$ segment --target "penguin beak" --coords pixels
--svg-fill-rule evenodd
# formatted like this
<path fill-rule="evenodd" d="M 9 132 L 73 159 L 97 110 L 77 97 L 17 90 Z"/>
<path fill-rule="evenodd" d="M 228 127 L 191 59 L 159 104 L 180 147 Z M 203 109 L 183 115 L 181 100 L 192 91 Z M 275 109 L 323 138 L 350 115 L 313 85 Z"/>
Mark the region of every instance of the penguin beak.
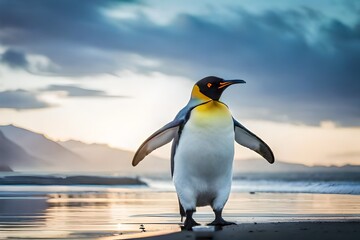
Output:
<path fill-rule="evenodd" d="M 219 89 L 227 87 L 234 84 L 245 83 L 247 83 L 243 80 L 240 80 L 236 79 L 234 80 L 223 80 L 222 83 L 221 81 L 219 86 L 218 89 Z"/>

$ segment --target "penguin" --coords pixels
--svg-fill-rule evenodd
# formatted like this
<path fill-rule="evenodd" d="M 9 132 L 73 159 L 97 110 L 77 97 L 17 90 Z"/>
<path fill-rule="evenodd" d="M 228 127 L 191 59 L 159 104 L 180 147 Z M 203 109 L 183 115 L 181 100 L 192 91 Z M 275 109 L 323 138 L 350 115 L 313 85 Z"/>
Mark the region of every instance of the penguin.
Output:
<path fill-rule="evenodd" d="M 273 152 L 266 143 L 234 119 L 226 104 L 219 100 L 225 89 L 234 84 L 247 83 L 243 80 L 226 80 L 213 76 L 208 76 L 198 81 L 193 87 L 188 104 L 176 115 L 175 119 L 148 137 L 137 150 L 131 164 L 135 166 L 154 150 L 168 143 L 173 140 L 171 151 L 171 174 L 178 198 L 181 218 L 186 217 L 183 228 L 190 231 L 194 226 L 199 225 L 192 217 L 197 207 L 210 205 L 214 211 L 215 220 L 207 225 L 222 226 L 236 224 L 223 220 L 222 212 L 230 194 L 232 179 L 232 172 L 234 156 L 234 140 L 239 144 L 258 153 L 271 164 L 275 161 Z"/>

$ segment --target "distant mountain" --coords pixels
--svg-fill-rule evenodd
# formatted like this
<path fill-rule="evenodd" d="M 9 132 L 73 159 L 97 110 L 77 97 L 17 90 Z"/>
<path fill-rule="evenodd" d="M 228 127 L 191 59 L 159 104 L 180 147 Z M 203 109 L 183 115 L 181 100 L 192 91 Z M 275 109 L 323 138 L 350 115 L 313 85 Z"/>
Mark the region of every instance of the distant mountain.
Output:
<path fill-rule="evenodd" d="M 11 125 L 0 126 L 0 166 L 10 167 L 15 170 L 18 170 L 26 168 L 38 171 L 67 171 L 104 172 L 104 171 L 126 175 L 157 176 L 166 177 L 170 177 L 170 156 L 166 159 L 160 158 L 153 154 L 146 157 L 135 169 L 131 164 L 134 152 L 109 147 L 108 145 L 102 144 L 87 144 L 79 141 L 71 140 L 63 142 L 54 142 L 41 134 Z M 267 173 L 271 174 L 282 173 L 334 173 L 332 172 L 352 173 L 356 174 L 360 173 L 360 166 L 355 166 L 349 165 L 341 167 L 331 167 L 319 166 L 311 167 L 300 164 L 295 164 L 278 161 L 271 165 L 262 159 L 255 159 L 251 160 L 234 160 L 234 176 L 244 176 L 244 173 Z"/>
<path fill-rule="evenodd" d="M 10 140 L 0 131 L 0 163 L 1 169 L 6 170 L 4 169 L 11 170 L 11 168 L 16 169 L 25 169 L 37 167 L 43 164 L 42 160 L 33 156 L 29 154 L 22 148 Z"/>
<path fill-rule="evenodd" d="M 278 161 L 271 165 L 264 160 L 260 159 L 254 159 L 252 160 L 238 160 L 234 162 L 234 166 L 235 170 L 233 175 L 234 179 L 241 180 L 262 180 L 285 181 L 302 181 L 306 182 L 311 181 L 341 181 L 360 182 L 360 166 L 354 165 L 348 165 L 340 167 L 334 166 L 327 167 L 325 166 L 315 166 L 311 167 L 300 164 L 294 164 Z"/>
<path fill-rule="evenodd" d="M 125 174 L 144 175 L 150 175 L 154 174 L 159 173 L 169 174 L 170 170 L 170 161 L 151 155 L 149 156 L 135 168 L 131 164 L 134 152 L 113 148 L 109 147 L 108 145 L 102 144 L 87 144 L 79 141 L 69 140 L 71 141 L 59 142 L 59 143 L 70 150 L 79 155 L 87 161 L 88 167 L 94 171 L 109 171 L 121 173 Z"/>
<path fill-rule="evenodd" d="M 126 151 L 109 147 L 108 145 L 100 144 L 88 144 L 78 141 L 71 140 L 64 142 L 60 142 L 60 144 L 88 160 L 93 167 L 90 167 L 102 171 L 113 171 L 126 174 L 129 173 L 137 175 L 153 175 L 157 173 L 166 176 L 170 175 L 170 159 L 162 159 L 150 154 L 137 166 L 135 168 L 131 166 L 131 163 L 134 153 L 130 151 Z M 269 164 L 266 160 L 260 159 L 250 159 L 246 160 L 234 160 L 234 175 L 245 173 L 296 173 L 333 172 L 360 172 L 360 166 L 355 166 L 349 165 L 341 167 L 335 167 L 318 166 L 310 167 L 305 165 L 282 162 L 283 161 L 277 161 L 273 164 Z"/>
<path fill-rule="evenodd" d="M 13 171 L 9 166 L 1 165 L 0 166 L 0 172 L 12 172 Z"/>
<path fill-rule="evenodd" d="M 84 162 L 82 158 L 56 142 L 53 141 L 41 134 L 37 133 L 18 127 L 12 125 L 8 125 L 4 126 L 0 126 L 0 130 L 6 138 L 20 147 L 17 152 L 22 155 L 23 149 L 28 154 L 34 157 L 27 159 L 28 164 L 34 160 L 34 158 L 38 159 L 42 159 L 44 164 L 40 167 L 44 167 L 48 170 L 61 170 L 76 169 L 80 166 L 84 164 Z"/>
<path fill-rule="evenodd" d="M 234 161 L 234 168 L 235 172 L 264 172 L 268 173 L 285 172 L 285 173 L 292 172 L 356 172 L 360 173 L 360 166 L 350 165 L 346 165 L 341 167 L 333 166 L 328 167 L 326 166 L 316 166 L 310 167 L 302 164 L 288 163 L 280 161 L 277 161 L 273 164 L 269 164 L 266 160 L 260 159 L 249 159 L 247 160 L 238 160 Z"/>

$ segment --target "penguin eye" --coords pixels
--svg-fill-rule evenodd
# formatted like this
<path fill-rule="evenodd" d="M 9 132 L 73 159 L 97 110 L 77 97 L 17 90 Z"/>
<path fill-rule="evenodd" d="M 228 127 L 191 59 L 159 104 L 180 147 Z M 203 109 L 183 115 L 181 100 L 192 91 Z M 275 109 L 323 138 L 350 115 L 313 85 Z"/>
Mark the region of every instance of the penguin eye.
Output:
<path fill-rule="evenodd" d="M 207 83 L 207 87 L 209 88 L 213 85 L 211 83 Z"/>

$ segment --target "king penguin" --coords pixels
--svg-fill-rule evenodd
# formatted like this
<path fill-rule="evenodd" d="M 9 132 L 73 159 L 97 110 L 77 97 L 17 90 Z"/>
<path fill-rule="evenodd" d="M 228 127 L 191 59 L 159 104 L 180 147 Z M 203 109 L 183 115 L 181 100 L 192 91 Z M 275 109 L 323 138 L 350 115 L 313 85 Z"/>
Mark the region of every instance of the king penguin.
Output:
<path fill-rule="evenodd" d="M 187 105 L 176 115 L 175 119 L 154 133 L 138 148 L 131 165 L 135 166 L 154 150 L 168 143 L 173 140 L 171 155 L 171 173 L 178 197 L 181 217 L 185 216 L 184 229 L 191 230 L 193 226 L 200 225 L 192 218 L 197 207 L 210 205 L 215 213 L 215 220 L 208 225 L 223 226 L 236 223 L 225 221 L 222 217 L 222 212 L 230 193 L 231 188 L 234 153 L 234 140 L 239 144 L 256 152 L 272 164 L 275 160 L 272 150 L 266 143 L 233 118 L 226 104 L 220 101 L 223 91 L 231 85 L 245 83 L 245 80 L 225 80 L 218 77 L 210 76 L 202 79 L 195 84 L 192 90 L 190 99 Z"/>

